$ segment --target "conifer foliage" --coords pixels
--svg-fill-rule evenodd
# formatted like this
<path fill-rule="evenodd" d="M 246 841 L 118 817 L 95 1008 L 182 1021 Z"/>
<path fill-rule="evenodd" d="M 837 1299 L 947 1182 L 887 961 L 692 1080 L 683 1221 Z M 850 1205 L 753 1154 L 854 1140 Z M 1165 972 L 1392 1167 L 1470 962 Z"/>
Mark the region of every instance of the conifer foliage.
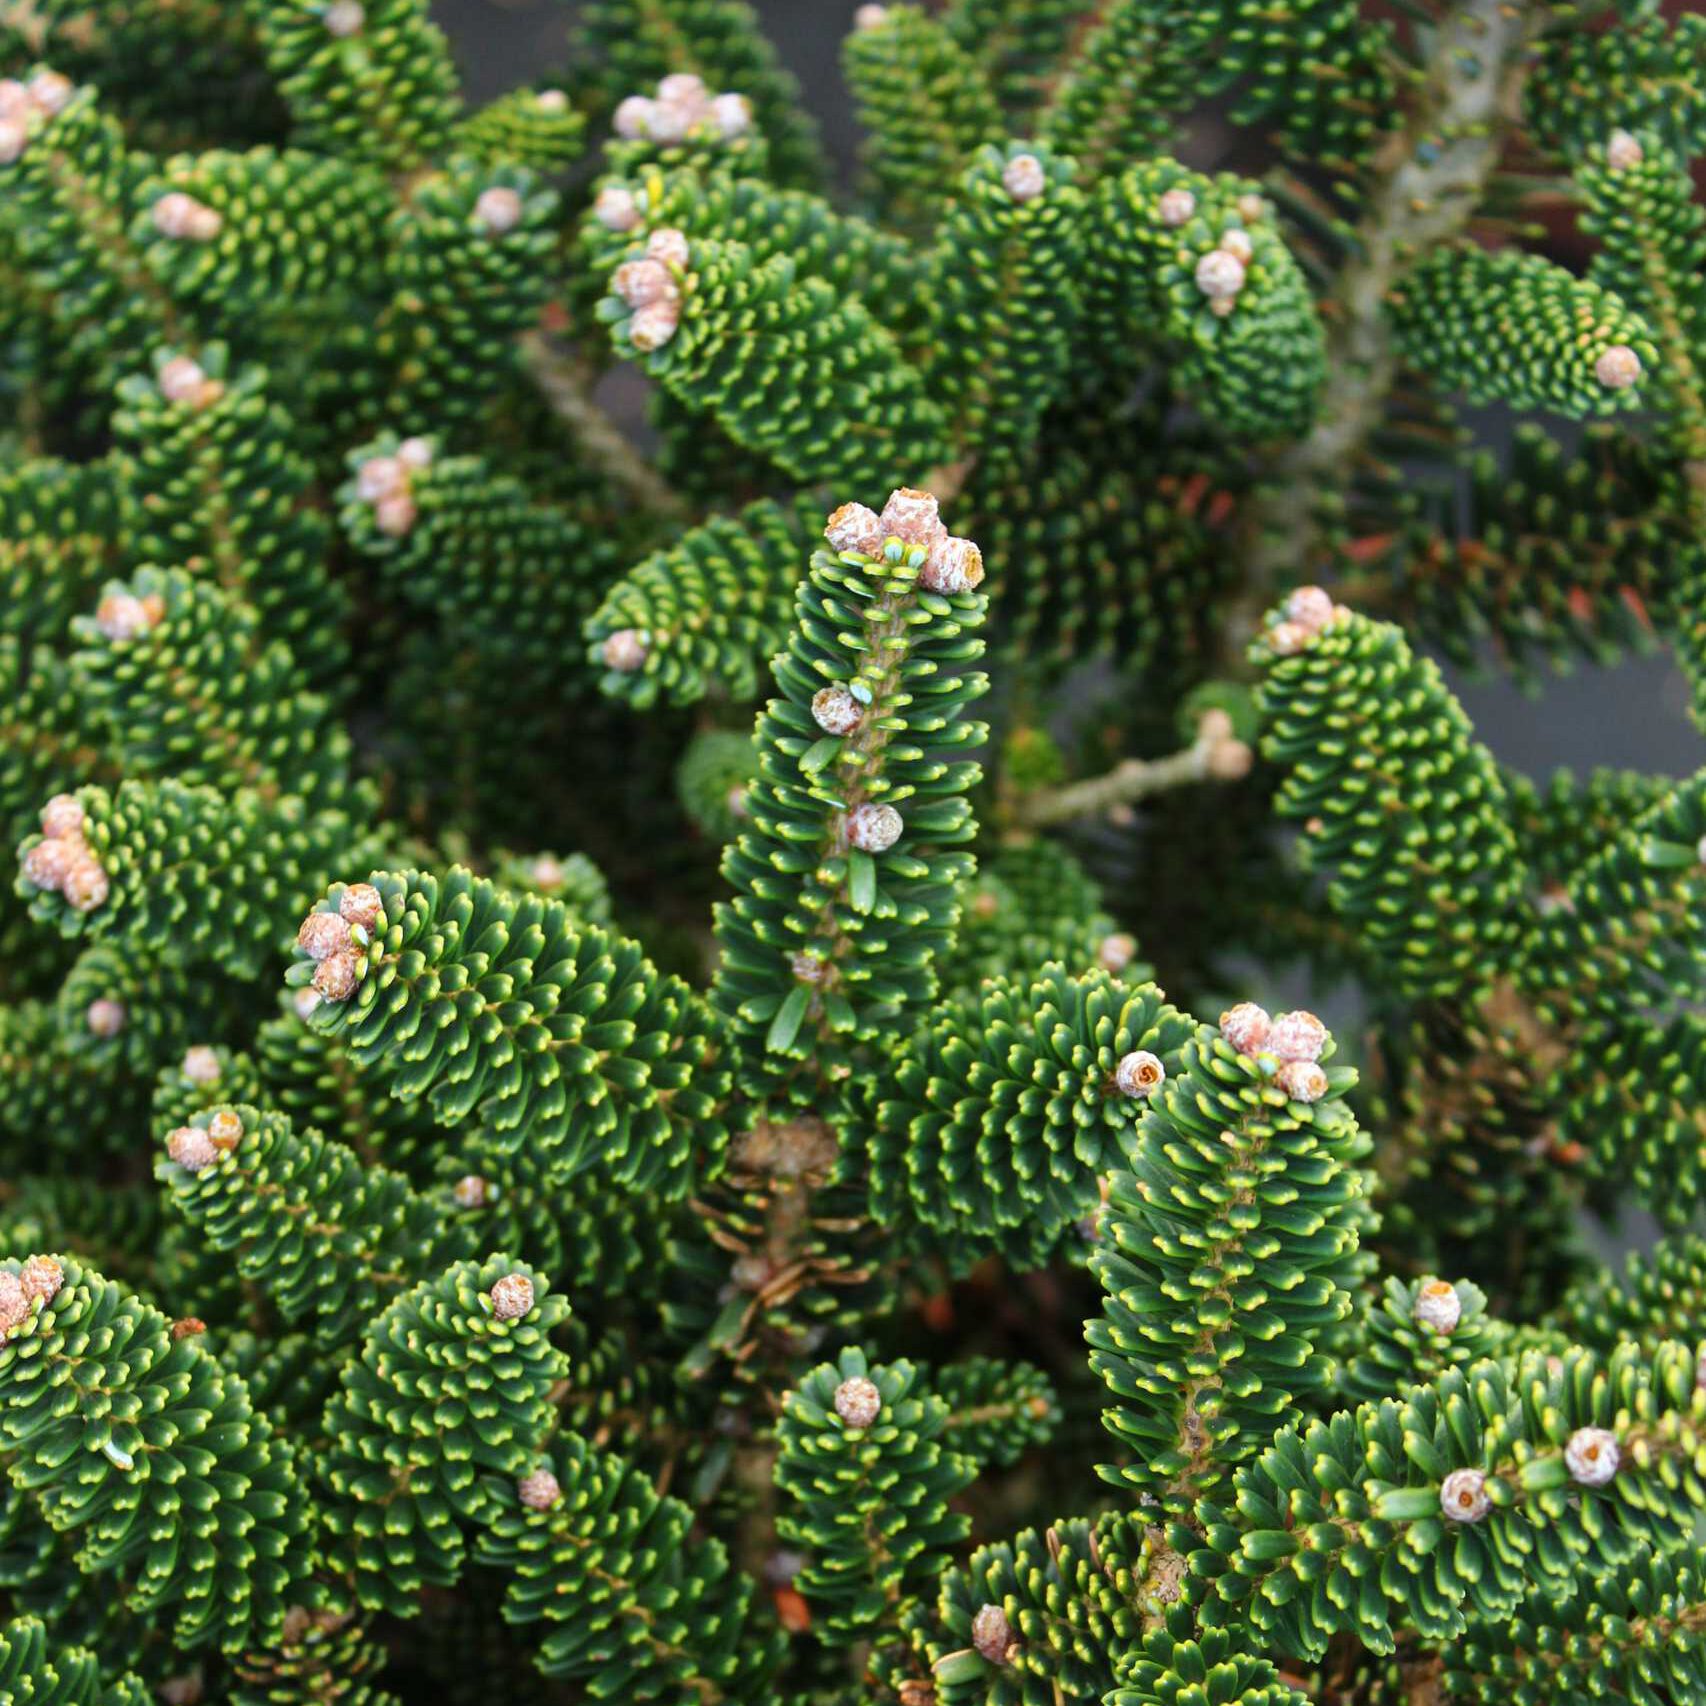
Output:
<path fill-rule="evenodd" d="M 1658 0 L 954 0 L 794 7 L 837 40 L 843 89 L 801 88 L 745 0 L 587 0 L 536 80 L 473 104 L 427 0 L 42 0 L 0 8 L 0 819 L 16 875 L 0 891 L 0 1703 L 44 1706 L 403 1706 L 492 1700 L 722 1706 L 1706 1706 L 1706 1150 L 1706 775 L 1514 773 L 1440 662 L 1516 675 L 1668 649 L 1706 726 L 1706 24 Z M 1615 1272 L 1593 1258 L 1583 1221 L 1623 1214 L 1662 1233 Z"/>

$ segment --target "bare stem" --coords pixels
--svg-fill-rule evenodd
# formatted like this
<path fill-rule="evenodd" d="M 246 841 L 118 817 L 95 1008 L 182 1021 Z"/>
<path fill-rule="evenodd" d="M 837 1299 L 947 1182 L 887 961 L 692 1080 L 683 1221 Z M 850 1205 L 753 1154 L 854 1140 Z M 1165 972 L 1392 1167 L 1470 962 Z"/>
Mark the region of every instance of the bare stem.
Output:
<path fill-rule="evenodd" d="M 1126 758 L 1103 775 L 1060 786 L 1038 790 L 1016 800 L 1011 817 L 1015 826 L 1033 831 L 1074 819 L 1104 814 L 1112 807 L 1133 803 L 1150 795 L 1204 780 L 1210 775 L 1209 761 L 1217 743 L 1200 739 L 1187 748 L 1157 760 Z"/>
<path fill-rule="evenodd" d="M 592 398 L 585 373 L 575 361 L 542 332 L 530 332 L 520 340 L 523 363 L 554 413 L 567 427 L 590 462 L 649 511 L 669 520 L 686 521 L 691 515 L 680 498 Z"/>

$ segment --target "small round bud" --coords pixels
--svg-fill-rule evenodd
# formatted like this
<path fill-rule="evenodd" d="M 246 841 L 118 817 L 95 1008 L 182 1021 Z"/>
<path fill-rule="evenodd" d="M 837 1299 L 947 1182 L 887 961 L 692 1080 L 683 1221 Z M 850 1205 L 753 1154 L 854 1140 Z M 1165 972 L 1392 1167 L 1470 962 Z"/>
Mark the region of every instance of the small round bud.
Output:
<path fill-rule="evenodd" d="M 26 86 L 17 78 L 0 78 L 0 119 L 26 120 L 32 104 Z"/>
<path fill-rule="evenodd" d="M 382 498 L 375 507 L 375 524 L 381 533 L 396 538 L 405 536 L 412 530 L 417 518 L 417 509 L 413 498 L 406 492 L 397 492 Z"/>
<path fill-rule="evenodd" d="M 1644 151 L 1638 139 L 1627 130 L 1619 128 L 1613 130 L 1607 142 L 1607 165 L 1614 171 L 1626 170 L 1640 165 L 1644 159 Z"/>
<path fill-rule="evenodd" d="M 539 1469 L 530 1473 L 517 1483 L 518 1496 L 523 1506 L 533 1511 L 544 1511 L 556 1505 L 562 1497 L 562 1488 L 557 1478 L 549 1469 Z"/>
<path fill-rule="evenodd" d="M 1335 607 L 1329 595 L 1321 587 L 1311 585 L 1297 588 L 1287 596 L 1283 606 L 1285 619 L 1314 632 L 1322 630 L 1333 621 Z"/>
<path fill-rule="evenodd" d="M 221 1076 L 221 1064 L 216 1050 L 210 1046 L 200 1045 L 192 1047 L 186 1051 L 181 1067 L 182 1075 L 192 1083 L 205 1086 L 217 1082 Z"/>
<path fill-rule="evenodd" d="M 1231 227 L 1222 233 L 1218 245 L 1219 250 L 1234 257 L 1246 269 L 1253 258 L 1253 243 L 1248 233 L 1240 227 Z"/>
<path fill-rule="evenodd" d="M 207 1326 L 204 1320 L 193 1315 L 173 1320 L 170 1326 L 170 1336 L 174 1342 L 186 1338 L 202 1336 L 207 1332 Z"/>
<path fill-rule="evenodd" d="M 602 661 L 607 668 L 629 674 L 642 668 L 648 655 L 648 644 L 639 631 L 634 629 L 623 629 L 612 632 L 604 641 L 601 648 Z"/>
<path fill-rule="evenodd" d="M 1258 1004 L 1243 1002 L 1222 1013 L 1220 1017 L 1220 1030 L 1225 1039 L 1239 1054 L 1252 1057 L 1263 1049 L 1270 1033 L 1272 1022 L 1267 1011 Z"/>
<path fill-rule="evenodd" d="M 904 822 L 898 810 L 889 804 L 868 802 L 854 808 L 845 818 L 846 835 L 851 847 L 873 854 L 885 852 L 898 841 L 904 829 Z"/>
<path fill-rule="evenodd" d="M 356 954 L 350 951 L 340 951 L 321 961 L 314 973 L 311 986 L 323 998 L 330 1001 L 343 1001 L 353 994 L 360 980 L 359 968 L 361 963 Z"/>
<path fill-rule="evenodd" d="M 1246 192 L 1238 197 L 1235 205 L 1240 217 L 1248 223 L 1253 225 L 1267 216 L 1268 208 L 1264 199 L 1258 193 Z"/>
<path fill-rule="evenodd" d="M 910 488 L 898 488 L 891 493 L 880 518 L 886 535 L 898 537 L 910 543 L 933 547 L 946 535 L 946 529 L 940 521 L 938 500 L 929 493 Z"/>
<path fill-rule="evenodd" d="M 541 111 L 555 114 L 565 112 L 569 107 L 568 97 L 563 90 L 556 88 L 548 88 L 538 92 L 535 97 L 535 106 Z"/>
<path fill-rule="evenodd" d="M 1282 1065 L 1274 1080 L 1289 1099 L 1307 1104 L 1313 1104 L 1327 1095 L 1329 1084 L 1326 1074 L 1317 1063 L 1306 1061 L 1292 1061 Z"/>
<path fill-rule="evenodd" d="M 881 1396 L 876 1384 L 867 1377 L 856 1376 L 839 1383 L 833 1397 L 833 1406 L 838 1417 L 850 1428 L 862 1430 L 871 1427 L 882 1410 Z"/>
<path fill-rule="evenodd" d="M 88 1031 L 97 1038 L 110 1039 L 117 1036 L 124 1030 L 127 1020 L 127 1011 L 123 1002 L 110 998 L 98 998 L 90 1003 L 85 1013 L 85 1021 Z"/>
<path fill-rule="evenodd" d="M 158 387 L 163 397 L 174 404 L 201 400 L 206 382 L 206 375 L 198 363 L 186 356 L 177 356 L 167 361 L 160 369 L 157 378 Z"/>
<path fill-rule="evenodd" d="M 708 97 L 708 89 L 703 79 L 695 73 L 672 73 L 661 79 L 656 88 L 656 98 L 667 103 L 686 105 L 702 104 Z"/>
<path fill-rule="evenodd" d="M 1448 1335 L 1454 1331 L 1461 1319 L 1462 1303 L 1456 1288 L 1445 1280 L 1433 1279 L 1420 1286 L 1413 1307 L 1413 1316 L 1418 1325 L 1435 1334 Z"/>
<path fill-rule="evenodd" d="M 949 535 L 934 544 L 919 577 L 919 584 L 927 590 L 949 595 L 973 591 L 985 577 L 981 549 L 972 540 Z"/>
<path fill-rule="evenodd" d="M 0 164 L 11 164 L 21 157 L 27 144 L 28 134 L 25 122 L 17 118 L 0 116 Z"/>
<path fill-rule="evenodd" d="M 715 97 L 710 103 L 709 111 L 715 128 L 724 139 L 731 140 L 743 135 L 751 129 L 753 120 L 753 107 L 747 97 L 739 93 L 725 92 Z"/>
<path fill-rule="evenodd" d="M 71 863 L 64 876 L 61 892 L 69 905 L 79 912 L 93 912 L 106 902 L 110 891 L 109 879 L 104 869 L 91 853 L 85 850 Z"/>
<path fill-rule="evenodd" d="M 1010 1622 L 1003 1608 L 993 1603 L 985 1603 L 973 1618 L 971 1631 L 973 1647 L 988 1663 L 1006 1665 L 1008 1652 L 1014 1643 Z"/>
<path fill-rule="evenodd" d="M 1236 739 L 1228 739 L 1212 744 L 1206 759 L 1206 767 L 1210 778 L 1222 781 L 1235 781 L 1247 776 L 1252 767 L 1254 758 L 1253 750 L 1246 742 Z"/>
<path fill-rule="evenodd" d="M 430 439 L 420 436 L 413 436 L 404 440 L 397 446 L 396 459 L 408 470 L 419 470 L 430 466 L 434 459 L 434 446 Z"/>
<path fill-rule="evenodd" d="M 339 900 L 339 916 L 350 926 L 359 927 L 371 935 L 384 915 L 383 901 L 379 892 L 373 885 L 364 882 L 350 885 L 341 894 Z"/>
<path fill-rule="evenodd" d="M 222 1108 L 213 1113 L 208 1120 L 207 1129 L 209 1136 L 223 1148 L 230 1148 L 242 1137 L 244 1128 L 240 1116 L 231 1108 Z"/>
<path fill-rule="evenodd" d="M 1278 1015 L 1274 1020 L 1267 1040 L 1267 1049 L 1283 1062 L 1312 1062 L 1318 1060 L 1326 1045 L 1329 1033 L 1323 1023 L 1313 1014 L 1303 1009 Z"/>
<path fill-rule="evenodd" d="M 25 1296 L 32 1301 L 49 1302 L 59 1292 L 64 1282 L 64 1271 L 60 1262 L 51 1255 L 32 1255 L 23 1264 L 18 1277 Z"/>
<path fill-rule="evenodd" d="M 1232 299 L 1243 289 L 1246 277 L 1245 265 L 1235 255 L 1219 248 L 1201 257 L 1195 269 L 1195 282 L 1202 294 L 1214 300 Z"/>
<path fill-rule="evenodd" d="M 888 21 L 888 9 L 885 5 L 877 3 L 867 3 L 859 6 L 854 16 L 854 27 L 862 31 L 873 30 L 881 27 Z"/>
<path fill-rule="evenodd" d="M 493 1317 L 498 1320 L 505 1321 L 520 1319 L 533 1309 L 535 1301 L 534 1284 L 526 1274 L 510 1272 L 493 1283 L 490 1295 Z"/>
<path fill-rule="evenodd" d="M 1014 201 L 1023 203 L 1042 197 L 1047 187 L 1047 176 L 1042 164 L 1034 154 L 1022 153 L 1012 157 L 1006 164 L 1002 173 L 1002 184 Z"/>
<path fill-rule="evenodd" d="M 881 518 L 864 504 L 846 503 L 834 510 L 827 519 L 824 537 L 836 551 L 854 553 L 873 559 L 881 556 L 887 533 Z"/>
<path fill-rule="evenodd" d="M 222 226 L 222 219 L 218 213 L 185 192 L 175 191 L 163 195 L 155 201 L 150 211 L 150 218 L 156 229 L 167 238 L 206 241 L 217 235 Z"/>
<path fill-rule="evenodd" d="M 1466 1467 L 1446 1475 L 1440 1491 L 1441 1512 L 1450 1520 L 1461 1523 L 1478 1523 L 1488 1515 L 1492 1507 L 1491 1500 L 1485 1489 L 1486 1477 L 1482 1471 Z"/>
<path fill-rule="evenodd" d="M 73 837 L 81 834 L 85 818 L 84 809 L 74 794 L 62 793 L 52 797 L 42 809 L 40 821 L 43 834 L 49 837 Z"/>
<path fill-rule="evenodd" d="M 306 1021 L 319 1006 L 321 998 L 317 990 L 310 986 L 303 986 L 294 991 L 291 999 L 293 1009 L 299 1019 Z"/>
<path fill-rule="evenodd" d="M 1203 712 L 1197 721 L 1196 737 L 1199 742 L 1211 746 L 1233 738 L 1234 724 L 1230 714 L 1222 708 L 1212 707 Z"/>
<path fill-rule="evenodd" d="M 1313 631 L 1295 622 L 1281 621 L 1268 630 L 1266 636 L 1267 645 L 1278 656 L 1293 656 L 1306 649 L 1313 637 Z"/>
<path fill-rule="evenodd" d="M 365 25 L 365 10 L 358 0 L 334 0 L 323 15 L 324 28 L 334 37 L 345 38 L 359 33 Z"/>
<path fill-rule="evenodd" d="M 679 292 L 676 281 L 666 264 L 654 258 L 646 257 L 625 262 L 616 268 L 611 281 L 613 292 L 632 308 L 639 309 L 660 302 L 675 300 Z"/>
<path fill-rule="evenodd" d="M 675 227 L 662 227 L 650 233 L 645 244 L 645 256 L 660 261 L 667 266 L 679 270 L 686 270 L 691 261 L 691 247 L 684 232 Z"/>
<path fill-rule="evenodd" d="M 357 494 L 363 501 L 374 505 L 386 497 L 406 491 L 408 476 L 400 457 L 385 455 L 370 458 L 359 465 L 356 478 Z"/>
<path fill-rule="evenodd" d="M 86 849 L 80 840 L 72 838 L 50 838 L 37 843 L 24 854 L 21 864 L 22 875 L 37 888 L 49 892 L 61 892 L 69 872 L 84 856 Z"/>
<path fill-rule="evenodd" d="M 488 1182 L 480 1175 L 470 1174 L 458 1179 L 452 1189 L 453 1199 L 458 1206 L 464 1208 L 477 1208 L 485 1206 L 488 1200 Z"/>
<path fill-rule="evenodd" d="M 836 683 L 822 688 L 812 697 L 811 708 L 813 719 L 828 735 L 846 737 L 859 727 L 863 717 L 863 708 L 845 684 Z"/>
<path fill-rule="evenodd" d="M 660 301 L 638 310 L 628 323 L 627 332 L 630 343 L 642 354 L 650 353 L 662 347 L 672 339 L 679 325 L 681 308 L 673 301 Z"/>
<path fill-rule="evenodd" d="M 1176 229 L 1188 222 L 1196 210 L 1196 198 L 1190 190 L 1180 187 L 1174 187 L 1164 192 L 1159 199 L 1157 206 L 1158 216 L 1163 224 Z"/>
<path fill-rule="evenodd" d="M 594 204 L 594 216 L 605 229 L 621 232 L 631 231 L 641 224 L 642 218 L 636 198 L 630 190 L 616 185 L 607 185 L 599 191 Z"/>
<path fill-rule="evenodd" d="M 1619 1443 L 1615 1434 L 1603 1428 L 1585 1427 L 1572 1432 L 1565 1449 L 1565 1462 L 1572 1479 L 1581 1485 L 1596 1487 L 1606 1485 L 1617 1472 L 1621 1458 Z"/>
<path fill-rule="evenodd" d="M 1148 1098 L 1154 1096 L 1162 1086 L 1166 1075 L 1164 1066 L 1160 1059 L 1149 1050 L 1137 1050 L 1124 1055 L 1118 1062 L 1113 1078 L 1121 1094 L 1134 1098 Z"/>
<path fill-rule="evenodd" d="M 1210 298 L 1208 305 L 1211 312 L 1218 318 L 1225 318 L 1235 311 L 1236 303 L 1236 297 L 1227 296 Z"/>
<path fill-rule="evenodd" d="M 76 88 L 68 76 L 49 69 L 42 69 L 29 79 L 27 89 L 30 100 L 45 113 L 51 115 L 59 113 L 69 102 Z"/>
<path fill-rule="evenodd" d="M 1112 974 L 1123 972 L 1135 960 L 1138 948 L 1137 939 L 1128 932 L 1115 932 L 1103 938 L 1098 946 L 1096 955 L 1097 963 L 1102 969 Z"/>
<path fill-rule="evenodd" d="M 536 886 L 543 889 L 553 889 L 561 886 L 567 875 L 561 861 L 548 854 L 541 854 L 532 861 L 528 869 L 529 880 Z"/>
<path fill-rule="evenodd" d="M 346 951 L 352 946 L 348 922 L 339 915 L 322 911 L 314 911 L 306 917 L 299 928 L 297 939 L 297 947 L 315 961 L 323 961 L 335 953 Z"/>
<path fill-rule="evenodd" d="M 122 643 L 134 639 L 147 632 L 153 625 L 143 600 L 128 593 L 118 592 L 105 595 L 97 607 L 94 620 L 98 632 L 111 643 Z"/>
<path fill-rule="evenodd" d="M 626 98 L 619 103 L 613 115 L 613 127 L 617 135 L 625 140 L 638 140 L 651 135 L 658 105 L 651 97 L 635 95 Z"/>
<path fill-rule="evenodd" d="M 4 1341 L 28 1316 L 30 1309 L 30 1300 L 25 1292 L 20 1278 L 9 1271 L 0 1270 L 0 1341 Z"/>
<path fill-rule="evenodd" d="M 474 221 L 491 235 L 502 235 L 512 230 L 520 223 L 524 210 L 521 196 L 515 189 L 505 186 L 495 186 L 482 191 L 476 200 L 473 212 Z"/>
<path fill-rule="evenodd" d="M 221 1153 L 206 1130 L 195 1126 L 184 1126 L 175 1129 L 168 1134 L 166 1145 L 169 1158 L 176 1164 L 191 1172 L 198 1172 L 220 1160 Z"/>
<path fill-rule="evenodd" d="M 1604 350 L 1596 359 L 1594 367 L 1595 376 L 1602 385 L 1613 390 L 1626 389 L 1636 384 L 1642 376 L 1643 368 L 1637 353 L 1628 345 L 1613 345 Z"/>

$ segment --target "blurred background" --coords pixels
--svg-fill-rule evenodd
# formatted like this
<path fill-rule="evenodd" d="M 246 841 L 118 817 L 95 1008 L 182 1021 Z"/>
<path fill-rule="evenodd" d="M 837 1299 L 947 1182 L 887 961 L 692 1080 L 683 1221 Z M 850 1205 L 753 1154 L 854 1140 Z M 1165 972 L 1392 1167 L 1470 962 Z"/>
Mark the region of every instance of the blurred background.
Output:
<path fill-rule="evenodd" d="M 1499 677 L 1465 678 L 1460 671 L 1448 671 L 1481 736 L 1504 761 L 1532 775 L 1543 776 L 1563 765 L 1580 771 L 1604 764 L 1684 775 L 1706 763 L 1706 741 L 1687 719 L 1687 687 L 1666 654 L 1658 652 L 1605 669 L 1580 666 L 1573 674 L 1549 676 L 1537 691 L 1525 692 Z M 451 38 L 472 99 L 483 100 L 520 82 L 543 82 L 570 62 L 577 0 L 433 0 L 432 13 Z M 840 44 L 850 27 L 857 0 L 755 0 L 768 30 L 797 79 L 847 182 L 852 182 L 858 137 L 838 67 Z M 1224 165 L 1233 150 L 1233 136 L 1209 113 L 1198 117 L 1179 151 L 1199 167 Z M 1477 418 L 1483 441 L 1498 446 L 1507 436 L 1503 416 L 1489 410 Z"/>

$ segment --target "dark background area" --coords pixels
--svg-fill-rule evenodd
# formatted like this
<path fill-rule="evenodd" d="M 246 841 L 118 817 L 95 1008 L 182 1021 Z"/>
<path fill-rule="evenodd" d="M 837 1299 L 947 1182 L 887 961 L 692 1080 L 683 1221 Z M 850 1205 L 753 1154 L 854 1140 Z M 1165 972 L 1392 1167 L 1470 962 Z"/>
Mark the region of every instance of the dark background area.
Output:
<path fill-rule="evenodd" d="M 1667 655 L 1657 654 L 1604 669 L 1581 666 L 1573 674 L 1549 677 L 1538 692 L 1526 693 L 1496 675 L 1474 680 L 1449 672 L 1480 734 L 1503 760 L 1539 777 L 1563 765 L 1580 770 L 1607 764 L 1682 775 L 1706 763 L 1706 744 L 1687 718 L 1687 686 Z M 541 82 L 570 63 L 571 33 L 579 7 L 574 0 L 433 0 L 432 12 L 452 39 L 470 99 L 485 99 L 520 82 Z M 849 174 L 858 137 L 838 65 L 840 42 L 850 27 L 857 0 L 757 0 L 757 7 L 783 57 L 798 78 L 830 148 Z M 1194 125 L 1186 151 L 1195 163 L 1212 165 L 1227 145 L 1211 116 Z M 1503 439 L 1502 423 L 1489 420 L 1490 443 Z"/>

